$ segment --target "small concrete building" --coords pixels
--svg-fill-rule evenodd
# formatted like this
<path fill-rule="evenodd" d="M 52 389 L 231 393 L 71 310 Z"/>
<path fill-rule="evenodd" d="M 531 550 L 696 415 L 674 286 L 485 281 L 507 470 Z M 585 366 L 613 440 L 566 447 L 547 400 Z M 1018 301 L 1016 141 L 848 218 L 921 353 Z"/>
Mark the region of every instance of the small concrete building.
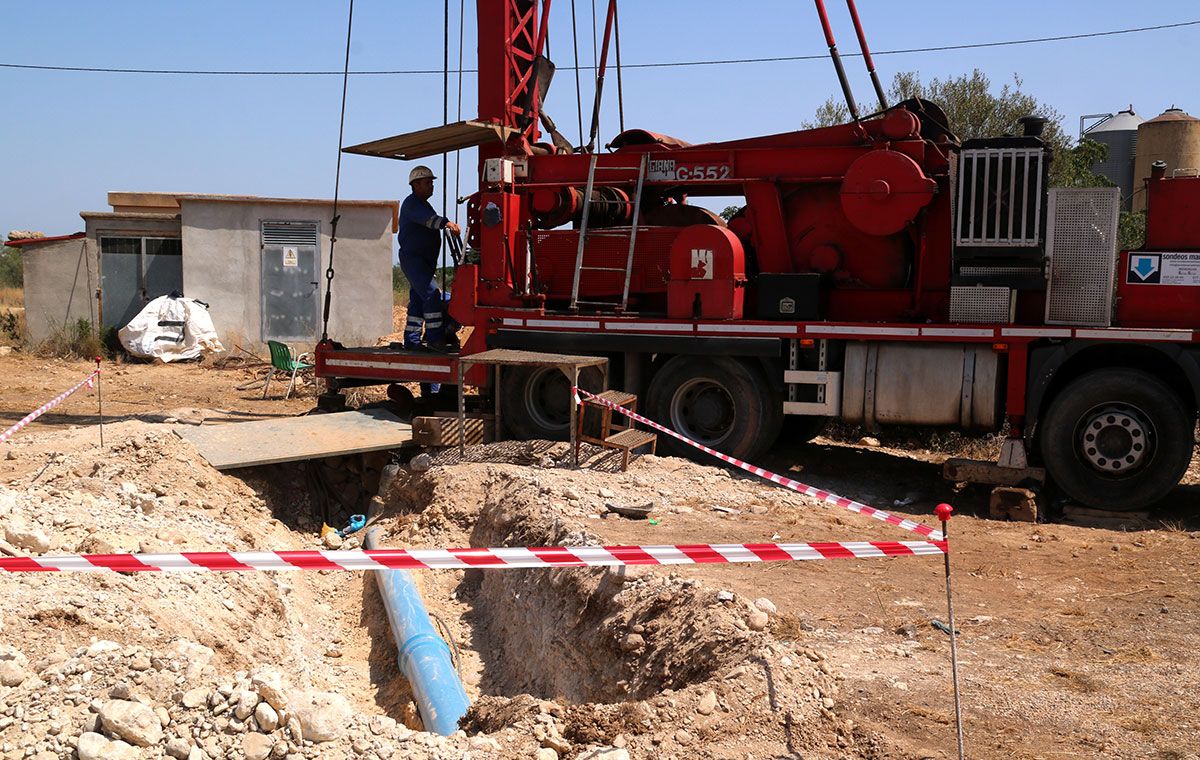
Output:
<path fill-rule="evenodd" d="M 332 201 L 202 194 L 109 192 L 110 211 L 81 213 L 86 230 L 76 235 L 19 241 L 24 262 L 26 319 L 29 340 L 41 341 L 61 326 L 84 318 L 115 329 L 126 325 L 151 299 L 176 291 L 209 304 L 213 322 L 224 345 L 258 349 L 269 339 L 284 341 L 306 351 L 320 339 L 325 273 L 329 263 Z M 398 224 L 398 201 L 340 200 L 329 336 L 345 344 L 370 344 L 392 331 L 392 240 Z"/>

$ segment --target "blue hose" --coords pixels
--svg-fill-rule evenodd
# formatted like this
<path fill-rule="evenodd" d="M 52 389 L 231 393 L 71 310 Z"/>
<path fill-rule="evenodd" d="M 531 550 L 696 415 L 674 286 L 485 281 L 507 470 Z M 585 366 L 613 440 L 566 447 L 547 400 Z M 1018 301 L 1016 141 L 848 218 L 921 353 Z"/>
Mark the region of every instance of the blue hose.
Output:
<path fill-rule="evenodd" d="M 469 701 L 452 661 L 449 646 L 436 632 L 411 575 L 406 570 L 374 570 L 376 583 L 384 603 L 393 637 L 397 647 L 397 660 L 400 668 L 410 685 L 426 730 L 447 736 L 458 730 L 460 720 L 467 712 Z M 378 528 L 370 528 L 363 546 L 369 549 L 377 548 Z"/>

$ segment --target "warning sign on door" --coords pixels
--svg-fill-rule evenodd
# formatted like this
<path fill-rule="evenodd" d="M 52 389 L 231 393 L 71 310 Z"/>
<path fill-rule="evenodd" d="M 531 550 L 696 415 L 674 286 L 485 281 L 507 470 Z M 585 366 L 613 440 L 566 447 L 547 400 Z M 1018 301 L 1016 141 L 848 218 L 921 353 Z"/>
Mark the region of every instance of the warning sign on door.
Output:
<path fill-rule="evenodd" d="M 1200 286 L 1200 253 L 1143 253 L 1131 252 L 1125 281 L 1131 284 L 1152 284 L 1182 286 Z"/>
<path fill-rule="evenodd" d="M 283 266 L 288 267 L 296 267 L 299 265 L 298 260 L 298 250 L 293 247 L 287 247 L 283 249 Z"/>

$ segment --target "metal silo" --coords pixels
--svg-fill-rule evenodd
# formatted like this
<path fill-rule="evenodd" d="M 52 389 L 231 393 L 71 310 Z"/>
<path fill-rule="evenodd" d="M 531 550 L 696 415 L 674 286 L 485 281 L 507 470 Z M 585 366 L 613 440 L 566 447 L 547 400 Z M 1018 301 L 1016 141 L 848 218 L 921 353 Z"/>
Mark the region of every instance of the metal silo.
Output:
<path fill-rule="evenodd" d="M 1106 160 L 1093 165 L 1092 170 L 1110 180 L 1120 188 L 1122 199 L 1122 209 L 1129 210 L 1134 188 L 1134 169 L 1139 127 L 1145 120 L 1136 114 L 1131 105 L 1128 110 L 1121 111 L 1106 118 L 1088 129 L 1082 136 L 1108 146 L 1108 155 Z"/>
<path fill-rule="evenodd" d="M 1200 168 L 1200 120 L 1189 115 L 1179 108 L 1172 107 L 1157 117 L 1141 124 L 1138 129 L 1138 140 L 1134 172 L 1136 188 L 1140 190 L 1143 186 L 1143 181 L 1149 177 L 1151 164 L 1159 159 L 1167 163 L 1167 177 L 1179 170 Z M 1145 192 L 1137 192 L 1132 206 L 1134 210 L 1141 210 L 1146 208 Z"/>

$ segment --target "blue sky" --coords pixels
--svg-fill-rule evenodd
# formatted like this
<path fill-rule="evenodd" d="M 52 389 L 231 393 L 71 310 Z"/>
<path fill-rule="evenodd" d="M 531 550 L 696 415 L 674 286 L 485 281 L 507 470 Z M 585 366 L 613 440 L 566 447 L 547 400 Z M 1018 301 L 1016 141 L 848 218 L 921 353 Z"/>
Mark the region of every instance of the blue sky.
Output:
<path fill-rule="evenodd" d="M 60 234 L 81 229 L 80 210 L 105 210 L 108 190 L 178 191 L 305 197 L 332 197 L 341 77 L 216 77 L 54 72 L 0 69 L 5 114 L 0 123 L 0 234 L 19 227 Z M 269 0 L 4 3 L 0 24 L 5 31 L 0 62 L 101 67 L 270 70 L 341 69 L 344 52 L 346 3 Z M 1078 41 L 952 52 L 876 56 L 885 81 L 897 70 L 918 70 L 925 78 L 957 75 L 978 67 L 998 82 L 1020 74 L 1025 90 L 1060 110 L 1073 133 L 1080 114 L 1117 110 L 1130 104 L 1149 117 L 1174 104 L 1200 114 L 1193 61 L 1200 43 L 1200 26 Z M 698 142 L 793 130 L 838 88 L 828 59 L 787 63 L 630 70 L 624 74 L 626 123 Z M 888 0 L 858 0 L 872 49 L 881 50 L 1102 31 L 1200 19 L 1200 6 L 1193 0 L 1134 3 L 1107 0 L 901 3 Z M 621 6 L 623 60 L 627 63 L 823 53 L 825 47 L 811 2 L 625 2 Z M 442 3 L 357 0 L 350 67 L 360 69 L 442 68 Z M 351 144 L 442 123 L 441 74 L 433 76 L 360 76 L 351 78 L 345 140 Z M 406 190 L 407 163 L 347 155 L 343 161 L 343 198 L 399 198 Z M 576 135 L 574 82 L 569 71 L 560 71 L 546 105 L 569 137 Z M 560 66 L 570 66 L 569 1 L 556 0 L 551 31 L 552 56 Z M 857 49 L 844 4 L 830 0 L 829 6 L 842 52 Z M 590 3 L 580 0 L 581 63 L 592 63 Z M 602 136 L 606 141 L 616 132 L 615 80 L 609 78 Z M 869 83 L 858 59 L 846 62 L 861 103 L 871 102 Z M 475 67 L 474 3 L 467 3 L 465 68 Z M 475 115 L 475 78 L 464 76 L 463 116 Z M 457 3 L 452 3 L 452 47 L 457 43 Z M 475 189 L 464 167 L 462 193 Z M 590 86 L 584 81 L 584 102 L 591 104 Z"/>

